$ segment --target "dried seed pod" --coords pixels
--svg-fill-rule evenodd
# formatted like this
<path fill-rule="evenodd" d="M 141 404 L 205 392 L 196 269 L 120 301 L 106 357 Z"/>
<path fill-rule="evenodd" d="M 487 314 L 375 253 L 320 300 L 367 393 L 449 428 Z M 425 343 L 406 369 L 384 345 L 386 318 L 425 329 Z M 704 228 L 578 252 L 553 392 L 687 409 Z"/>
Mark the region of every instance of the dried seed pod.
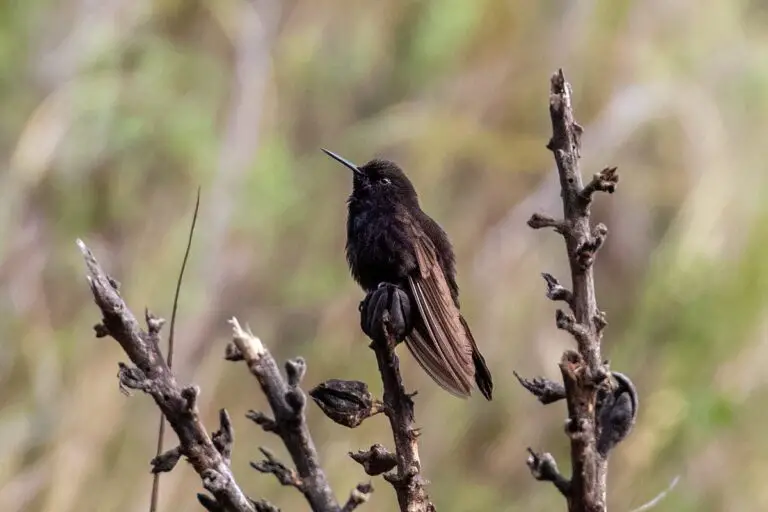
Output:
<path fill-rule="evenodd" d="M 382 411 L 383 404 L 372 397 L 365 383 L 358 381 L 350 381 L 335 379 L 330 379 L 320 384 L 309 392 L 313 400 L 330 419 L 339 424 L 351 428 L 357 427 L 367 418 Z"/>

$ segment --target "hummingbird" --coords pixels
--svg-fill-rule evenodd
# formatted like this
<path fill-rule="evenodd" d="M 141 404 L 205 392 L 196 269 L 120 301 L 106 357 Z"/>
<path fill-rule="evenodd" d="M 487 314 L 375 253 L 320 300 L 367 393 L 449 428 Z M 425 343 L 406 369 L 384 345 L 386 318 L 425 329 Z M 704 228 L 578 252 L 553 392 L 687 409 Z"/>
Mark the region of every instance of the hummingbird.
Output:
<path fill-rule="evenodd" d="M 405 327 L 401 331 L 405 344 L 418 363 L 438 385 L 453 395 L 463 398 L 472 395 L 472 380 L 486 399 L 491 401 L 493 385 L 491 374 L 467 324 L 460 311 L 459 290 L 456 280 L 455 256 L 451 243 L 442 227 L 421 209 L 415 188 L 403 170 L 391 160 L 373 159 L 360 167 L 327 149 L 322 149 L 326 154 L 353 172 L 352 192 L 348 199 L 346 258 L 353 278 L 369 296 L 381 286 L 395 286 L 407 293 Z"/>

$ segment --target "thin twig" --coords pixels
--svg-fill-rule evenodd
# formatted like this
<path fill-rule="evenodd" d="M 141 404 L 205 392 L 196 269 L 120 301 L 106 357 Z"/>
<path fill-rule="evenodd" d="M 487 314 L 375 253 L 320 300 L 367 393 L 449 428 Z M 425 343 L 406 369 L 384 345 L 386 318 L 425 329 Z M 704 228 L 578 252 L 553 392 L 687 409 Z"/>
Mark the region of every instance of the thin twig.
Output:
<path fill-rule="evenodd" d="M 666 489 L 660 493 L 654 498 L 648 502 L 641 506 L 633 510 L 632 512 L 644 512 L 651 509 L 664 499 L 676 486 L 680 480 L 680 476 L 678 474 L 671 482 L 667 489 Z"/>
<path fill-rule="evenodd" d="M 182 282 L 190 252 L 199 211 L 201 190 L 198 186 L 195 206 L 192 220 L 189 232 L 188 240 L 177 281 L 173 302 L 171 319 L 169 331 L 167 358 L 167 363 L 169 370 L 172 369 L 174 346 L 174 337 L 178 303 Z M 159 498 L 159 487 L 160 471 L 153 470 L 154 473 L 149 512 L 156 512 Z M 162 454 L 165 431 L 165 416 L 161 414 L 159 423 L 156 456 L 157 458 Z"/>

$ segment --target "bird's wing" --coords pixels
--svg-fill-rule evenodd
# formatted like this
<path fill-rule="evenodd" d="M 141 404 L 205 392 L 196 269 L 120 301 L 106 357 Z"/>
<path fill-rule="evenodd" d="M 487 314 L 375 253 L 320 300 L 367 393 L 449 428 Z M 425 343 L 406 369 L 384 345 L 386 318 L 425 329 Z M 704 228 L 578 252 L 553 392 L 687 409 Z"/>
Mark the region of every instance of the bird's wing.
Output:
<path fill-rule="evenodd" d="M 465 331 L 459 311 L 454 302 L 445 276 L 439 263 L 434 245 L 428 236 L 415 225 L 409 224 L 417 262 L 418 270 L 409 276 L 409 286 L 418 308 L 420 314 L 412 332 L 406 339 L 406 344 L 423 369 L 442 387 L 456 396 L 465 397 L 470 395 L 475 371 L 472 344 Z"/>

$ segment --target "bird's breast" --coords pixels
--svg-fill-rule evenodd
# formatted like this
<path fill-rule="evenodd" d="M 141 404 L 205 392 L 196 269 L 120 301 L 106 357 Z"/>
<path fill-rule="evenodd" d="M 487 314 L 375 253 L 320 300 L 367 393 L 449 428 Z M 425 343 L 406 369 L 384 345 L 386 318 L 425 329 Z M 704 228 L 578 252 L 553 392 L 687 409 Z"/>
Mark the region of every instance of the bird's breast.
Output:
<path fill-rule="evenodd" d="M 415 256 L 408 235 L 406 226 L 394 211 L 383 208 L 350 208 L 347 225 L 347 258 L 352 275 L 362 288 L 368 291 L 374 289 L 382 282 L 401 284 L 405 281 L 407 276 L 415 267 Z"/>

